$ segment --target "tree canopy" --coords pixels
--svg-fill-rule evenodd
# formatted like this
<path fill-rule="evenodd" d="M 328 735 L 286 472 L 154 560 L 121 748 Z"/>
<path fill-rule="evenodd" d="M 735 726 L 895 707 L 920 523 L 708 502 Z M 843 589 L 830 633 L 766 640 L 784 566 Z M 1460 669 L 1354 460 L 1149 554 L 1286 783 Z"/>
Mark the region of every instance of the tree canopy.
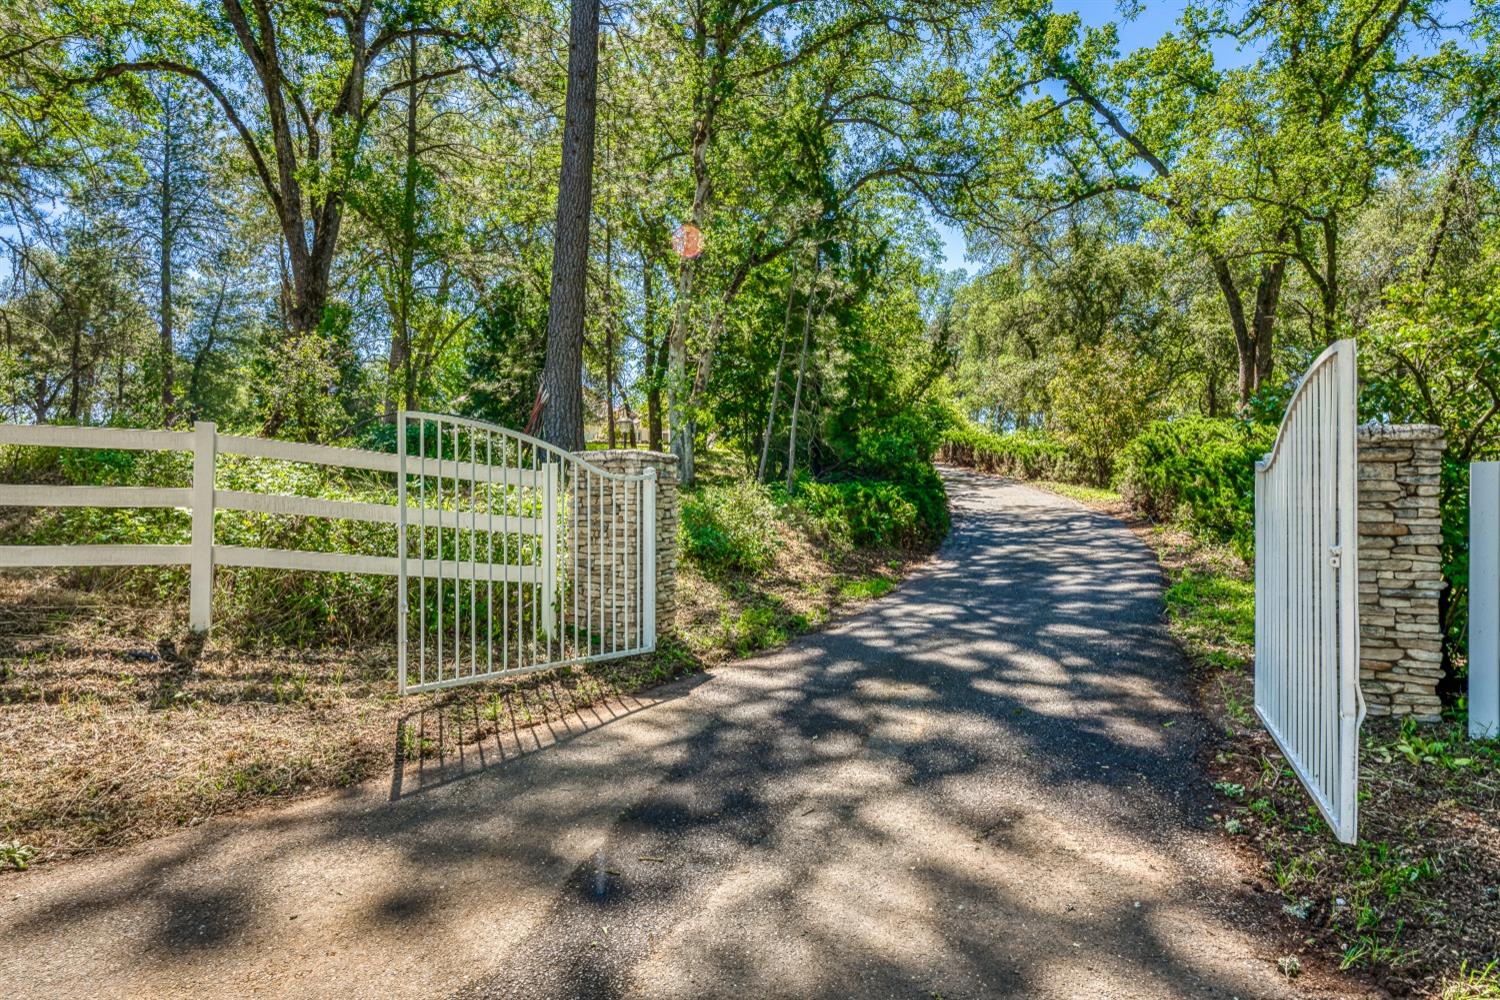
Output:
<path fill-rule="evenodd" d="M 899 470 L 955 417 L 1072 440 L 1104 480 L 1122 443 L 1153 418 L 1187 414 L 1272 418 L 1308 357 L 1338 336 L 1362 341 L 1369 415 L 1442 422 L 1463 457 L 1493 454 L 1500 420 L 1493 295 L 1497 253 L 1497 14 L 1493 5 L 1411 0 L 1192 3 L 1068 9 L 1045 0 L 651 1 L 600 10 L 591 148 L 564 143 L 571 15 L 590 4 L 228 0 L 17 1 L 0 13 L 0 243 L 1 404 L 12 419 L 158 424 L 203 419 L 309 440 L 379 439 L 397 407 L 452 411 L 522 427 L 536 423 L 560 246 L 582 292 L 582 341 L 557 370 L 576 369 L 588 438 L 674 449 L 688 481 L 705 446 L 766 481 Z M 971 275 L 947 271 L 933 223 L 939 219 L 967 237 Z M 560 212 L 558 179 L 586 167 L 590 201 Z"/>

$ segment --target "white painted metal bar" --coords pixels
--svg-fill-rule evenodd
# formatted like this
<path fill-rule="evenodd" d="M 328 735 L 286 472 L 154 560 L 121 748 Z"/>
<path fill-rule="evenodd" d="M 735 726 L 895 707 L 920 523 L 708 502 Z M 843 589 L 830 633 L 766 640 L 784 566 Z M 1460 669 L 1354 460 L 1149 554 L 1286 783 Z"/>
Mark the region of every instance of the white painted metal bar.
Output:
<path fill-rule="evenodd" d="M 644 573 L 644 590 L 642 612 L 644 627 L 643 648 L 648 651 L 655 650 L 657 641 L 656 600 L 657 553 L 656 549 L 657 497 L 657 474 L 655 468 L 648 468 L 643 486 L 644 492 L 644 501 L 640 518 Z"/>
<path fill-rule="evenodd" d="M 1356 416 L 1357 376 L 1353 341 L 1339 341 L 1317 358 L 1294 393 L 1271 453 L 1257 465 L 1255 486 L 1256 592 L 1255 710 L 1339 839 L 1349 844 L 1357 839 L 1358 734 L 1365 708 L 1359 688 Z"/>
<path fill-rule="evenodd" d="M 502 586 L 502 609 L 500 638 L 502 671 L 510 669 L 510 645 L 508 640 L 510 615 L 510 586 Z M 502 480 L 501 501 L 509 511 L 511 493 L 508 456 L 510 444 L 502 435 L 502 460 L 501 464 Z M 510 535 L 502 533 L 502 562 L 510 562 Z M 494 638 L 493 632 L 490 638 L 493 645 Z"/>
<path fill-rule="evenodd" d="M 187 488 L 164 488 L 68 485 L 0 485 L 0 507 L 100 507 L 123 508 L 189 508 L 192 501 L 192 491 Z"/>
<path fill-rule="evenodd" d="M 1474 738 L 1493 738 L 1500 734 L 1500 462 L 1471 463 L 1470 470 L 1468 676 L 1469 734 Z"/>
<path fill-rule="evenodd" d="M 419 521 L 419 594 L 418 616 L 420 638 L 419 643 L 419 683 L 425 683 L 427 643 L 426 632 L 426 519 L 426 476 L 418 476 L 421 514 Z M 419 440 L 418 461 L 425 460 L 426 425 L 424 421 L 418 423 L 418 436 Z M 406 688 L 406 661 L 398 651 L 402 690 Z M 405 415 L 398 422 L 398 434 L 405 439 L 408 433 Z M 409 605 L 403 605 L 398 608 L 398 613 L 405 617 L 410 614 Z M 398 572 L 398 576 L 406 576 L 409 564 L 403 563 Z M 409 477 L 404 466 L 397 477 L 404 481 Z M 408 553 L 400 553 L 404 561 Z"/>
<path fill-rule="evenodd" d="M 550 645 L 556 633 L 555 624 L 556 599 L 558 582 L 557 563 L 557 496 L 559 489 L 559 474 L 561 463 L 547 460 L 545 467 L 543 513 L 542 558 L 545 569 L 543 586 L 546 602 L 543 612 L 543 629 L 549 648 L 547 657 L 551 657 Z"/>

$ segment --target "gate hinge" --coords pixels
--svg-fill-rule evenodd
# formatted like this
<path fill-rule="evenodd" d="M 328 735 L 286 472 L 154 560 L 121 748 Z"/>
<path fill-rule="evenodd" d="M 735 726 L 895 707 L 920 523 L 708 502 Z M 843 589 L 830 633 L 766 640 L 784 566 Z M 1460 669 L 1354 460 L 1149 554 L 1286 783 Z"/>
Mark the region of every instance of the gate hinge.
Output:
<path fill-rule="evenodd" d="M 1332 568 L 1338 569 L 1341 565 L 1341 547 L 1337 545 L 1330 546 L 1330 564 Z"/>

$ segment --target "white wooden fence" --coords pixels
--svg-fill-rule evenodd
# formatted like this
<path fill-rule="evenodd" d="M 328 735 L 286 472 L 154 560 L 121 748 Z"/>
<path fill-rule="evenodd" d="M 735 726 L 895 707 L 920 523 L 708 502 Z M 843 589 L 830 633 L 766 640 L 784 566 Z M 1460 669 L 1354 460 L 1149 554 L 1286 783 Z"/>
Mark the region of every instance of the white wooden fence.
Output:
<path fill-rule="evenodd" d="M 1468 691 L 1469 733 L 1474 739 L 1500 736 L 1500 462 L 1472 463 L 1470 470 L 1468 657 Z"/>
<path fill-rule="evenodd" d="M 215 566 L 384 575 L 398 578 L 399 690 L 412 693 L 572 663 L 640 654 L 655 649 L 655 472 L 619 476 L 515 431 L 457 418 L 402 413 L 397 454 L 218 433 L 214 423 L 199 422 L 189 431 L 0 424 L 0 445 L 192 453 L 191 487 L 0 484 L 0 507 L 167 508 L 191 513 L 189 544 L 76 544 L 0 546 L 0 569 L 93 566 L 189 566 L 191 629 L 209 631 Z M 387 524 L 397 529 L 393 555 L 374 555 L 219 544 L 215 538 L 215 512 L 222 510 Z M 220 454 L 386 473 L 394 479 L 396 502 L 388 504 L 216 488 Z M 416 651 L 414 673 L 408 674 L 408 651 Z M 407 428 L 415 431 L 416 450 L 407 446 Z"/>
<path fill-rule="evenodd" d="M 398 575 L 398 558 L 215 544 L 214 535 L 215 510 L 231 510 L 396 524 L 399 515 L 394 506 L 298 496 L 215 489 L 218 455 L 235 455 L 395 473 L 399 471 L 398 455 L 358 449 L 313 445 L 218 433 L 214 423 L 198 422 L 192 431 L 147 430 L 87 427 L 0 425 L 0 444 L 46 447 L 192 453 L 193 475 L 191 488 L 0 485 L 0 506 L 54 507 L 175 508 L 191 512 L 192 522 L 190 544 L 85 544 L 0 546 L 0 568 L 95 566 L 190 566 L 190 627 L 204 633 L 210 628 L 213 567 L 231 566 Z"/>
<path fill-rule="evenodd" d="M 1355 343 L 1346 339 L 1331 346 L 1313 362 L 1291 400 L 1272 451 L 1257 465 L 1255 481 L 1255 710 L 1340 841 L 1352 844 L 1357 838 L 1358 735 L 1365 707 L 1359 688 L 1357 394 Z"/>

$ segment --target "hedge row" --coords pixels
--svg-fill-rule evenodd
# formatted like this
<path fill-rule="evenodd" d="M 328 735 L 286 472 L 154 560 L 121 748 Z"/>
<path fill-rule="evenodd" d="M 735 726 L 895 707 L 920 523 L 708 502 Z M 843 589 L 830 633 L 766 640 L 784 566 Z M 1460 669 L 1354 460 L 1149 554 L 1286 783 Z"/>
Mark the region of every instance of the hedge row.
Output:
<path fill-rule="evenodd" d="M 1117 456 L 1114 486 L 1135 511 L 1157 520 L 1176 519 L 1204 538 L 1232 546 L 1246 560 L 1253 554 L 1254 465 L 1274 443 L 1275 426 L 1221 418 L 1185 417 L 1153 422 Z M 1078 468 L 1063 445 L 1038 432 L 996 433 L 970 425 L 950 430 L 938 454 L 943 461 L 1022 479 L 1079 480 Z"/>
<path fill-rule="evenodd" d="M 1199 536 L 1230 545 L 1247 561 L 1254 553 L 1254 472 L 1256 461 L 1266 455 L 1274 442 L 1276 427 L 1222 418 L 1189 417 L 1154 422 L 1125 448 L 1118 463 L 1117 488 L 1134 509 L 1157 520 L 1178 519 Z"/>
<path fill-rule="evenodd" d="M 948 431 L 938 453 L 939 460 L 988 472 L 1025 479 L 1069 479 L 1073 466 L 1068 451 L 1062 444 L 1038 432 L 998 433 L 971 425 L 954 427 Z"/>

